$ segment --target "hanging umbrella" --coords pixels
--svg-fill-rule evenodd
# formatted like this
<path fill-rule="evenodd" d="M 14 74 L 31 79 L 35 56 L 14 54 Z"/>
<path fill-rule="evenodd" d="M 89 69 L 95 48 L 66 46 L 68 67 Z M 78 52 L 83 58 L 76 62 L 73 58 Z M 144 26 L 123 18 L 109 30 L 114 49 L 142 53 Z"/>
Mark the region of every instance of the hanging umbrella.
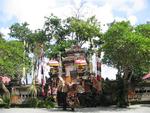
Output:
<path fill-rule="evenodd" d="M 78 59 L 79 60 L 75 60 L 75 64 L 82 65 L 87 65 L 87 64 L 86 60 Z"/>
<path fill-rule="evenodd" d="M 50 60 L 48 64 L 48 65 L 53 67 L 54 66 L 59 66 L 59 62 L 55 60 Z"/>
<path fill-rule="evenodd" d="M 144 79 L 149 79 L 150 77 L 150 71 L 148 74 L 144 75 L 143 79 L 146 80 Z"/>

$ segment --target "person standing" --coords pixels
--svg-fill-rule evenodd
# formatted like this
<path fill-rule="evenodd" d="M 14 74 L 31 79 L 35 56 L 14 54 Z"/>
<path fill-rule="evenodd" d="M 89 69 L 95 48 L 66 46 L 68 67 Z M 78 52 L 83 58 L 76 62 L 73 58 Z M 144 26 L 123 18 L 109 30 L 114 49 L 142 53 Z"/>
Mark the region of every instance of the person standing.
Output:
<path fill-rule="evenodd" d="M 79 101 L 77 95 L 77 85 L 75 84 L 71 84 L 69 87 L 69 89 L 67 95 L 67 103 L 73 112 L 75 109 L 75 107 L 79 106 Z"/>
<path fill-rule="evenodd" d="M 67 106 L 67 101 L 66 100 L 68 89 L 68 87 L 64 80 L 65 79 L 60 79 L 57 90 L 57 99 L 58 105 L 63 107 L 63 110 L 66 110 Z"/>

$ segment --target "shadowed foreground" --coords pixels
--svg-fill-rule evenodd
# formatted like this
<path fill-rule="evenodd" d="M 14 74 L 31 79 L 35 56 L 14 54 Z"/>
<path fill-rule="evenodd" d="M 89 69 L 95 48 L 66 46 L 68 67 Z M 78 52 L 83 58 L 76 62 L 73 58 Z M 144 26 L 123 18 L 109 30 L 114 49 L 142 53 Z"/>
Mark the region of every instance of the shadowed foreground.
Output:
<path fill-rule="evenodd" d="M 74 111 L 77 113 L 92 113 L 90 112 L 97 113 L 149 113 L 150 111 L 150 104 L 145 104 L 141 105 L 133 105 L 128 108 L 124 108 L 120 109 L 122 108 L 109 107 L 105 107 L 89 108 L 79 108 Z M 0 113 L 67 113 L 67 112 L 71 113 L 70 109 L 67 110 L 69 111 L 62 111 L 62 109 L 61 108 L 47 109 L 42 108 L 44 109 L 34 108 L 36 109 L 32 108 L 11 108 L 9 109 L 0 109 Z"/>

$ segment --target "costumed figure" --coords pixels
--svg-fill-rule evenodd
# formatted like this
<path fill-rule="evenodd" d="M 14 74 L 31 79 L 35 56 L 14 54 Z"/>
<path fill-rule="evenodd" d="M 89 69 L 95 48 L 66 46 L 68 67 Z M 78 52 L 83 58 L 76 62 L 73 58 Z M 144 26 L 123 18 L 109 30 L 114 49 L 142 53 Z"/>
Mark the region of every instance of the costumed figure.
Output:
<path fill-rule="evenodd" d="M 60 79 L 60 80 L 58 84 L 57 93 L 57 99 L 58 105 L 63 107 L 63 110 L 66 110 L 67 106 L 67 102 L 66 99 L 68 90 L 68 86 L 65 82 L 62 77 L 58 79 Z"/>
<path fill-rule="evenodd" d="M 74 108 L 79 106 L 79 101 L 77 95 L 77 84 L 69 84 L 69 89 L 67 95 L 67 100 L 66 98 L 67 102 L 67 103 L 71 109 L 73 111 L 76 109 Z"/>

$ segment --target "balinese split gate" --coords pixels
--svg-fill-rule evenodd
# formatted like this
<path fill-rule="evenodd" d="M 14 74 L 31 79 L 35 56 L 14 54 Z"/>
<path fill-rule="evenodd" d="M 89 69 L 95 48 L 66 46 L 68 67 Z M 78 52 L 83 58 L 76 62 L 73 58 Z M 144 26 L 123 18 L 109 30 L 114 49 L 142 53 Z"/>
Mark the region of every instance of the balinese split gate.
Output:
<path fill-rule="evenodd" d="M 92 67 L 91 66 L 92 63 L 89 61 L 86 55 L 85 50 L 81 48 L 78 46 L 74 46 L 70 49 L 66 50 L 66 55 L 62 60 L 58 60 L 54 59 L 49 61 L 49 66 L 51 67 L 50 74 L 50 78 L 51 82 L 49 86 L 49 88 L 48 95 L 52 95 L 55 99 L 59 106 L 63 106 L 64 107 L 68 106 L 72 108 L 73 107 L 84 106 L 89 104 L 85 103 L 90 101 L 90 99 L 93 99 L 92 96 L 96 96 L 100 94 L 102 90 L 101 82 L 100 69 L 100 62 L 97 62 L 98 66 L 97 69 L 99 69 L 98 74 L 92 73 L 90 71 Z M 87 98 L 85 98 L 90 96 L 91 94 L 91 98 Z M 94 102 L 92 106 L 96 106 Z"/>

